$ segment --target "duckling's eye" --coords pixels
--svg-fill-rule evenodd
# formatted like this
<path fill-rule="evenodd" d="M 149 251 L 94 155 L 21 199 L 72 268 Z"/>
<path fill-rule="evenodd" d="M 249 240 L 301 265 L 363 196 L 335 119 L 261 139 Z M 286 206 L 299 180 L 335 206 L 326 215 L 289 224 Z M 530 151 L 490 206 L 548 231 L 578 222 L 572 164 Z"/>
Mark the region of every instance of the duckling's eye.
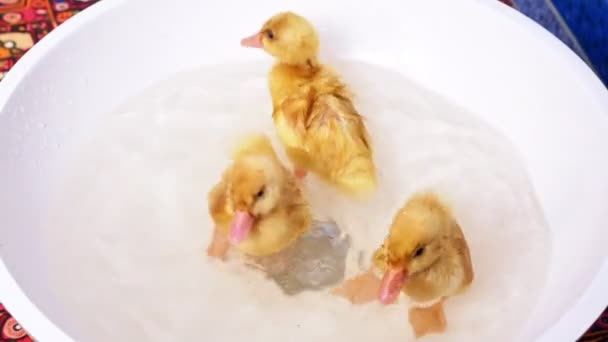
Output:
<path fill-rule="evenodd" d="M 271 40 L 275 38 L 274 33 L 270 30 L 269 29 L 266 33 L 267 38 L 271 39 Z"/>
<path fill-rule="evenodd" d="M 258 199 L 259 199 L 264 196 L 265 192 L 265 187 L 261 187 L 263 188 L 257 192 L 256 197 Z"/>
<path fill-rule="evenodd" d="M 420 248 L 416 249 L 413 255 L 414 259 L 416 257 L 418 257 L 424 254 L 425 248 L 423 247 L 418 247 Z"/>

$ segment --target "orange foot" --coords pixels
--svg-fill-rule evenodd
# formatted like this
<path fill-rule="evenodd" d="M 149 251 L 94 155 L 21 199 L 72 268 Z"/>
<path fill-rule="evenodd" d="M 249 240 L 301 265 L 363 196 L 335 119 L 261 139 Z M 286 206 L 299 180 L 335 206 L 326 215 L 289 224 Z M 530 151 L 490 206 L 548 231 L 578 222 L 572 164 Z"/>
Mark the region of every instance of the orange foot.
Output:
<path fill-rule="evenodd" d="M 207 255 L 211 257 L 219 258 L 221 260 L 225 260 L 228 250 L 230 246 L 230 243 L 226 237 L 215 229 L 214 228 L 212 239 L 207 249 Z"/>
<path fill-rule="evenodd" d="M 377 299 L 381 283 L 381 280 L 376 277 L 371 270 L 346 281 L 339 287 L 332 290 L 332 294 L 346 298 L 353 304 L 357 305 L 371 302 Z"/>
<path fill-rule="evenodd" d="M 296 178 L 301 180 L 305 178 L 306 177 L 308 172 L 304 169 L 296 168 L 294 170 L 294 174 Z"/>
<path fill-rule="evenodd" d="M 414 331 L 416 338 L 419 338 L 428 334 L 445 332 L 447 327 L 447 323 L 443 309 L 443 299 L 430 307 L 422 308 L 411 308 L 409 311 L 409 321 Z"/>

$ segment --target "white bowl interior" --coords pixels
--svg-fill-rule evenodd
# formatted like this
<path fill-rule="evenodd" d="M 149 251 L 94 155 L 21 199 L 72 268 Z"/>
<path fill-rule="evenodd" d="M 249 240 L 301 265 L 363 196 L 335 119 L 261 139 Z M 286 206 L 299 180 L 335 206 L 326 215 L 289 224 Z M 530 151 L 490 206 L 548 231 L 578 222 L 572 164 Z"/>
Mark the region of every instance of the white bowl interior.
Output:
<path fill-rule="evenodd" d="M 78 133 L 90 127 L 107 112 L 142 89 L 181 70 L 199 66 L 251 59 L 253 54 L 243 52 L 237 41 L 258 26 L 269 14 L 288 8 L 302 13 L 316 23 L 326 44 L 324 54 L 365 60 L 387 67 L 441 94 L 475 114 L 510 139 L 521 155 L 552 233 L 553 247 L 547 282 L 519 339 L 574 340 L 608 302 L 600 290 L 608 285 L 606 261 L 608 238 L 604 225 L 608 214 L 603 208 L 608 201 L 608 154 L 604 152 L 608 142 L 608 97 L 604 88 L 581 61 L 551 36 L 526 19 L 498 3 L 479 1 L 386 1 L 355 6 L 350 2 L 284 2 L 265 0 L 249 4 L 226 2 L 216 6 L 204 1 L 184 0 L 180 6 L 165 7 L 161 1 L 147 0 L 145 9 L 136 1 L 106 0 L 72 20 L 34 48 L 2 83 L 0 97 L 0 187 L 1 257 L 10 274 L 0 269 L 0 297 L 39 340 L 52 340 L 52 328 L 25 298 L 25 294 L 54 323 L 67 332 L 75 330 L 70 319 L 45 284 L 52 270 L 38 268 L 45 257 L 41 232 L 50 201 L 60 190 L 57 182 L 70 164 L 65 163 L 79 139 Z"/>

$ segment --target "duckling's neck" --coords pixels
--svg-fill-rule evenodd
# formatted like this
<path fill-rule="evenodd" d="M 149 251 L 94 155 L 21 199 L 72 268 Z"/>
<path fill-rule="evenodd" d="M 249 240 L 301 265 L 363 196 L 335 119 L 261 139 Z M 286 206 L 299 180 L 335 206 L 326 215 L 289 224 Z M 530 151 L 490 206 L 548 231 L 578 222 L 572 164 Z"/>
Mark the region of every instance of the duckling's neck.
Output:
<path fill-rule="evenodd" d="M 321 69 L 321 65 L 318 63 L 316 58 L 308 58 L 305 62 L 296 64 L 291 64 L 280 61 L 277 62 L 272 69 L 269 76 L 269 82 L 270 90 L 273 101 L 274 108 L 277 108 L 287 96 L 291 95 L 298 91 L 299 87 L 305 82 L 309 81 L 315 77 Z"/>
<path fill-rule="evenodd" d="M 319 70 L 320 66 L 317 57 L 311 57 L 299 62 L 295 63 L 283 61 L 279 60 L 277 64 L 284 68 L 289 70 L 297 74 L 301 77 L 309 77 L 315 74 Z"/>
<path fill-rule="evenodd" d="M 319 65 L 318 61 L 316 57 L 312 57 L 312 58 L 307 59 L 305 63 L 299 67 L 310 69 L 308 70 L 313 70 L 315 71 L 319 69 Z"/>

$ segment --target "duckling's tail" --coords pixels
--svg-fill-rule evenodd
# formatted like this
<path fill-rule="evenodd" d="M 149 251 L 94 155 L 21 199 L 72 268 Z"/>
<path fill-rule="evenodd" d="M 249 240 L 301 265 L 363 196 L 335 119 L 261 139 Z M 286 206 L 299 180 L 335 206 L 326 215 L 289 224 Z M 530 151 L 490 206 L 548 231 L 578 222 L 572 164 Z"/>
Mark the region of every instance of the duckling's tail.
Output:
<path fill-rule="evenodd" d="M 373 192 L 377 186 L 376 170 L 373 162 L 370 156 L 358 156 L 349 162 L 341 171 L 334 181 L 339 188 L 351 195 L 360 196 L 364 196 Z"/>
<path fill-rule="evenodd" d="M 233 151 L 232 156 L 235 159 L 248 155 L 256 154 L 269 155 L 275 158 L 277 157 L 274 149 L 270 140 L 266 135 L 262 134 L 251 134 L 241 139 Z"/>

